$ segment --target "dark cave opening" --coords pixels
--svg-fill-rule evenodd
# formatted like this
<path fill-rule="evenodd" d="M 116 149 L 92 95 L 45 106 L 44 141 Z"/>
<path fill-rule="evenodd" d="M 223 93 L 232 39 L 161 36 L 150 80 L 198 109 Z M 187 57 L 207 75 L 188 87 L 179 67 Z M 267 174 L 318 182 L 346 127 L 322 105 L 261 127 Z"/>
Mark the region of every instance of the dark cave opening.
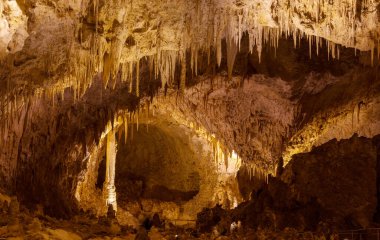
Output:
<path fill-rule="evenodd" d="M 105 181 L 106 177 L 106 159 L 104 154 L 100 162 L 98 169 L 98 171 L 96 185 L 95 185 L 97 189 L 103 189 L 103 185 Z"/>
<path fill-rule="evenodd" d="M 377 201 L 376 212 L 374 216 L 374 221 L 378 223 L 380 223 L 380 135 L 377 135 L 377 136 L 373 138 L 373 143 L 377 150 L 377 154 L 376 169 L 377 176 L 376 180 L 377 192 L 376 190 L 377 196 Z"/>
<path fill-rule="evenodd" d="M 177 203 L 189 201 L 198 194 L 200 183 L 199 174 L 196 169 L 191 169 L 191 165 L 185 162 L 191 160 L 188 158 L 182 159 L 187 155 L 194 155 L 189 148 L 174 137 L 171 132 L 154 125 L 140 124 L 137 131 L 137 124 L 130 124 L 129 128 L 133 133 L 125 143 L 123 135 L 118 143 L 118 150 L 117 154 L 115 183 L 118 194 L 119 205 L 128 200 L 151 199 L 160 201 L 179 202 Z M 176 165 L 176 169 L 172 168 Z"/>

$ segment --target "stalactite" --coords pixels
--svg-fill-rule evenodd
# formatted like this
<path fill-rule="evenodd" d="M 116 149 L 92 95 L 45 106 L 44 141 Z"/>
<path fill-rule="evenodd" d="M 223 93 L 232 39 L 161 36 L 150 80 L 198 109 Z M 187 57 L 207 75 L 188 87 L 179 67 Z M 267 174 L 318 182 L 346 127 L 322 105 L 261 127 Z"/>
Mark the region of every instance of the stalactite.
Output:
<path fill-rule="evenodd" d="M 231 40 L 227 40 L 227 58 L 228 76 L 228 80 L 231 80 L 232 78 L 232 74 L 233 68 L 235 61 L 235 60 L 237 53 L 237 48 L 236 44 L 232 41 Z"/>
<path fill-rule="evenodd" d="M 138 133 L 139 127 L 139 108 L 138 111 L 136 115 L 135 114 L 136 118 L 136 129 Z"/>
<path fill-rule="evenodd" d="M 186 82 L 186 52 L 182 52 L 181 57 L 182 55 L 181 62 L 181 71 L 180 82 L 179 86 L 180 94 L 183 95 L 184 93 Z"/>
<path fill-rule="evenodd" d="M 194 52 L 194 48 L 191 48 L 190 51 L 191 55 L 190 56 L 190 63 L 191 73 L 194 74 L 194 59 L 195 61 Z"/>
<path fill-rule="evenodd" d="M 140 95 L 140 60 L 137 60 L 136 67 L 136 96 L 139 97 Z"/>
<path fill-rule="evenodd" d="M 380 37 L 378 33 L 377 38 L 377 56 L 379 62 L 380 60 Z M 380 16 L 380 13 L 378 13 L 379 14 Z"/>
<path fill-rule="evenodd" d="M 131 140 L 135 139 L 134 138 L 134 124 L 135 122 L 133 118 L 133 120 L 131 119 L 132 124 L 131 129 Z"/>
<path fill-rule="evenodd" d="M 222 39 L 226 37 L 227 45 L 233 46 L 227 42 L 235 42 L 239 51 L 241 47 L 241 39 L 244 32 L 247 31 L 249 38 L 249 49 L 251 53 L 254 45 L 256 47 L 260 63 L 263 44 L 268 44 L 273 47 L 276 55 L 278 46 L 279 37 L 284 34 L 286 38 L 292 35 L 295 47 L 299 46 L 305 34 L 296 28 L 291 22 L 290 12 L 285 10 L 278 13 L 279 21 L 278 28 L 272 28 L 261 25 L 259 21 L 251 9 L 235 9 L 225 8 L 210 3 L 205 11 L 208 13 L 206 20 L 210 26 L 206 28 L 208 35 L 199 42 L 192 42 L 191 38 L 184 36 L 181 39 L 179 45 L 184 49 L 190 48 L 191 57 L 190 66 L 194 74 L 197 75 L 198 71 L 197 61 L 199 49 L 207 49 L 208 57 L 209 62 L 210 51 L 212 44 L 215 48 L 217 65 L 220 66 L 222 57 Z M 99 0 L 93 0 L 93 10 L 96 21 L 96 32 L 94 35 L 95 43 L 91 49 L 95 56 L 106 56 L 96 61 L 98 66 L 104 64 L 104 78 L 106 84 L 110 76 L 112 80 L 120 63 L 121 43 L 114 39 L 109 45 L 98 31 L 99 10 L 100 6 Z M 174 78 L 176 59 L 179 50 L 171 51 L 161 50 L 160 43 L 161 28 L 157 29 L 157 47 L 155 56 L 151 57 L 155 67 L 155 78 L 161 75 L 163 86 L 169 85 Z M 340 5 L 338 6 L 342 16 L 348 16 L 348 21 L 343 23 L 354 33 L 354 29 L 356 18 L 356 0 L 347 5 Z M 85 74 L 86 84 L 78 84 L 75 88 L 77 97 L 81 96 L 89 86 L 86 82 L 91 82 L 92 75 L 94 71 L 94 67 L 88 67 L 87 71 Z M 312 57 L 312 45 L 315 44 L 316 50 L 316 54 L 319 55 L 319 49 L 322 45 L 322 40 L 319 36 L 314 36 L 307 34 L 306 36 L 309 42 L 309 56 Z M 327 41 L 328 59 L 330 58 L 330 52 L 333 59 L 340 58 L 340 49 L 337 45 L 328 40 L 323 41 Z M 316 22 L 319 23 L 320 15 L 325 3 L 317 0 L 311 2 L 311 9 L 314 10 Z M 184 21 L 184 25 L 189 24 L 188 22 L 199 22 L 202 17 L 200 6 L 205 6 L 201 3 L 197 3 L 198 8 L 197 14 L 192 14 L 189 21 Z M 380 55 L 379 45 L 379 36 L 375 32 L 375 39 L 371 46 L 371 63 L 375 55 L 374 51 L 376 47 L 375 42 L 377 39 L 378 59 Z M 195 35 L 199 28 L 192 28 L 190 24 L 184 34 Z M 354 34 L 349 36 L 350 41 L 355 45 Z M 126 73 L 126 66 L 122 64 L 121 72 Z M 289 9 L 296 7 L 291 2 Z M 325 35 L 332 34 L 330 28 Z M 91 61 L 85 65 L 96 65 Z M 330 13 L 326 18 L 331 18 Z M 108 55 L 102 54 L 109 51 Z M 129 71 L 134 71 L 129 67 Z M 123 74 L 123 79 L 127 76 Z M 350 10 L 348 6 L 352 6 Z"/>
<path fill-rule="evenodd" d="M 125 145 L 126 144 L 128 136 L 128 122 L 127 117 L 128 116 L 124 115 L 124 138 L 125 136 L 124 141 Z"/>
<path fill-rule="evenodd" d="M 308 36 L 309 46 L 309 57 L 311 60 L 312 56 L 312 36 Z"/>
<path fill-rule="evenodd" d="M 176 65 L 179 51 L 187 51 L 190 47 L 191 59 L 191 69 L 197 76 L 198 72 L 198 55 L 201 49 L 207 49 L 209 62 L 210 49 L 215 50 L 216 60 L 219 67 L 222 59 L 222 39 L 226 39 L 227 45 L 227 56 L 228 78 L 231 79 L 237 49 L 241 49 L 241 40 L 243 33 L 247 32 L 249 39 L 249 51 L 253 52 L 253 47 L 256 46 L 260 63 L 263 44 L 268 44 L 277 49 L 280 36 L 292 37 L 295 48 L 300 46 L 301 40 L 305 34 L 292 23 L 291 9 L 296 8 L 296 3 L 290 2 L 288 7 L 278 12 L 278 25 L 270 27 L 262 25 L 260 20 L 255 14 L 256 9 L 253 5 L 249 7 L 233 9 L 214 4 L 211 0 L 209 5 L 201 1 L 197 5 L 197 13 L 191 13 L 184 23 L 190 27 L 184 26 L 183 36 L 179 36 L 178 49 L 173 48 L 167 49 L 161 41 L 162 30 L 158 26 L 157 33 L 156 48 L 149 61 L 150 72 L 154 71 L 156 79 L 161 74 L 163 86 L 170 86 L 174 79 Z M 129 80 L 129 92 L 133 93 L 134 62 L 141 58 L 139 44 L 133 48 L 137 52 L 134 57 L 121 56 L 125 41 L 122 35 L 111 40 L 99 31 L 101 27 L 99 23 L 102 11 L 102 3 L 98 0 L 82 3 L 80 16 L 84 16 L 92 11 L 95 19 L 95 28 L 92 35 L 86 39 L 83 38 L 83 28 L 77 31 L 80 36 L 76 36 L 66 24 L 67 55 L 69 76 L 65 77 L 65 86 L 70 87 L 74 93 L 74 101 L 77 102 L 91 85 L 97 72 L 102 72 L 102 76 L 105 86 L 115 79 L 120 65 L 120 70 L 122 81 Z M 357 10 L 359 3 L 355 0 L 342 4 L 338 0 L 328 4 L 323 1 L 314 0 L 309 3 L 316 20 L 314 29 L 318 29 L 319 24 L 322 20 L 322 14 L 328 14 L 323 18 L 331 22 L 333 14 L 338 13 L 343 17 L 341 24 L 347 27 L 348 36 L 344 44 L 354 46 L 356 55 L 356 48 L 360 48 L 356 40 L 359 13 L 372 6 L 373 2 L 365 0 Z M 306 36 L 309 42 L 309 56 L 312 56 L 313 43 L 315 44 L 316 54 L 319 55 L 320 48 L 327 46 L 328 60 L 336 58 L 340 59 L 340 45 L 333 42 L 332 36 L 336 30 L 331 26 L 324 33 L 314 31 L 315 36 L 309 31 Z M 1 119 L 4 123 L 1 131 L 4 135 L 10 125 L 20 104 L 16 98 L 13 103 L 8 96 L 2 100 Z M 370 51 L 371 65 L 374 65 L 377 50 L 377 58 L 380 59 L 380 37 L 377 28 L 370 32 L 368 43 Z M 50 90 L 36 90 L 35 96 L 41 97 L 43 93 L 50 97 L 53 107 L 57 104 L 58 99 L 57 94 L 61 93 L 64 100 L 64 87 L 60 89 L 54 88 Z M 52 55 L 52 51 L 48 51 L 46 55 L 47 61 L 43 62 L 49 75 L 51 74 L 52 63 L 56 61 Z M 140 96 L 140 62 L 136 66 L 136 82 L 135 95 Z M 203 34 L 201 26 L 195 28 L 189 23 L 199 23 L 206 20 L 205 25 L 210 25 L 207 29 L 207 35 L 197 38 L 198 34 Z M 181 70 L 180 91 L 184 89 L 186 73 Z M 7 80 L 7 91 L 11 91 L 9 78 Z M 189 1 L 187 6 L 192 9 L 194 3 Z M 181 69 L 185 69 L 182 64 L 187 60 L 181 59 Z M 209 13 L 207 18 L 203 18 L 203 13 Z M 93 8 L 85 9 L 93 4 Z M 46 46 L 49 50 L 54 46 Z M 83 21 L 78 25 L 83 27 Z M 203 11 L 202 7 L 209 7 Z M 122 3 L 119 7 L 125 7 Z"/>
<path fill-rule="evenodd" d="M 331 42 L 327 41 L 327 45 L 328 57 L 328 61 L 330 58 L 330 43 Z"/>
<path fill-rule="evenodd" d="M 149 78 L 150 82 L 151 81 L 153 80 L 153 76 L 154 62 L 154 58 L 153 56 L 149 56 L 148 59 L 149 76 Z"/>
<path fill-rule="evenodd" d="M 241 27 L 242 29 L 242 16 L 243 18 L 242 14 L 239 14 L 238 17 L 238 48 L 240 52 L 241 46 L 242 31 Z"/>
<path fill-rule="evenodd" d="M 371 43 L 371 48 L 370 52 L 371 58 L 371 65 L 373 68 L 374 64 L 374 57 L 375 47 L 374 43 Z"/>
<path fill-rule="evenodd" d="M 216 55 L 218 67 L 220 67 L 221 63 L 222 55 L 222 46 L 221 39 L 218 35 L 218 38 L 216 44 Z"/>
<path fill-rule="evenodd" d="M 194 51 L 195 51 L 194 56 L 195 71 L 195 76 L 199 75 L 198 74 L 198 55 L 199 51 L 197 46 Z"/>
<path fill-rule="evenodd" d="M 128 72 L 127 76 L 129 77 L 127 77 L 129 82 L 129 87 L 128 89 L 129 93 L 132 93 L 133 87 L 133 62 L 128 62 L 127 65 L 128 65 L 127 70 L 128 68 Z"/>
<path fill-rule="evenodd" d="M 111 69 L 112 68 L 111 64 L 112 64 L 110 56 L 107 52 L 105 55 L 104 53 L 104 58 L 103 75 L 103 83 L 105 88 L 106 88 L 110 79 Z"/>

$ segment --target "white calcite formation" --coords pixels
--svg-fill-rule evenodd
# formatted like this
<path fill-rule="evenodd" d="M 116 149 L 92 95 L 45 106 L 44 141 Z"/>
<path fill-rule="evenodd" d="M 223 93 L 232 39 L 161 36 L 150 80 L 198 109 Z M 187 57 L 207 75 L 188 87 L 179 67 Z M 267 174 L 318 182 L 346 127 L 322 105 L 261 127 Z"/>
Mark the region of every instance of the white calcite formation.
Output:
<path fill-rule="evenodd" d="M 212 78 L 204 78 L 202 82 L 186 90 L 183 98 L 177 101 L 173 108 L 177 108 L 186 114 L 191 121 L 205 128 L 208 134 L 215 136 L 225 146 L 223 150 L 229 153 L 233 150 L 242 158 L 243 165 L 247 166 L 251 175 L 264 179 L 267 174 L 275 175 L 278 162 L 282 157 L 285 165 L 290 161 L 293 155 L 311 151 L 313 147 L 319 146 L 335 138 L 339 140 L 351 138 L 353 134 L 370 138 L 380 134 L 380 123 L 378 117 L 380 113 L 379 94 L 375 83 L 371 90 L 367 90 L 365 77 L 361 78 L 355 74 L 368 76 L 363 73 L 355 73 L 351 72 L 340 77 L 335 77 L 330 74 L 321 75 L 313 73 L 308 74 L 300 89 L 297 86 L 299 82 L 288 82 L 278 78 L 272 78 L 261 75 L 254 75 L 246 79 L 239 77 L 233 77 L 231 82 L 224 83 L 225 76 L 216 76 Z"/>
<path fill-rule="evenodd" d="M 121 113 L 115 120 L 112 128 L 109 122 L 98 145 L 89 147 L 88 158 L 84 160 L 86 165 L 81 172 L 75 192 L 75 197 L 79 208 L 93 213 L 98 216 L 106 215 L 107 211 L 106 203 L 112 204 L 117 211 L 118 220 L 129 225 L 135 222 L 142 216 L 150 216 L 156 212 L 164 219 L 176 225 L 195 224 L 196 214 L 206 207 L 210 207 L 219 204 L 228 209 L 235 207 L 243 200 L 238 189 L 236 175 L 241 165 L 241 158 L 233 151 L 229 152 L 216 138 L 208 134 L 206 130 L 195 126 L 184 114 L 173 107 L 174 102 L 161 99 L 152 104 L 156 110 L 141 109 L 140 115 L 129 113 Z M 164 186 L 171 190 L 188 192 L 195 189 L 197 194 L 185 201 L 168 200 L 170 196 L 166 196 L 166 201 L 141 197 L 137 201 L 135 196 L 128 196 L 128 202 L 125 198 L 125 188 L 117 189 L 109 180 L 112 174 L 111 159 L 120 161 L 118 172 L 129 170 L 134 174 L 144 174 L 144 193 L 156 186 Z M 102 190 L 95 187 L 99 172 L 99 166 L 103 156 L 106 155 L 106 178 Z M 126 140 L 121 138 L 122 134 L 127 136 L 125 146 L 120 142 L 118 148 L 127 148 L 132 152 L 130 156 L 123 153 L 115 159 L 114 136 L 118 136 L 119 141 Z M 143 142 L 132 143 L 134 138 L 149 135 Z M 119 178 L 112 181 L 125 182 L 129 179 Z M 171 193 L 162 192 L 163 197 Z"/>
<path fill-rule="evenodd" d="M 42 90 L 55 95 L 71 85 L 76 89 L 79 98 L 91 84 L 95 72 L 103 72 L 104 81 L 112 85 L 112 81 L 120 70 L 123 80 L 136 76 L 136 86 L 139 86 L 139 61 L 148 56 L 157 77 L 159 73 L 163 84 L 172 82 L 177 62 L 185 60 L 185 52 L 190 50 L 190 63 L 192 71 L 196 74 L 198 70 L 199 51 L 205 52 L 216 57 L 219 64 L 221 60 L 222 39 L 228 39 L 228 63 L 231 68 L 243 34 L 248 32 L 251 50 L 256 48 L 260 56 L 264 43 L 277 48 L 279 37 L 283 35 L 293 38 L 295 47 L 299 45 L 299 38 L 308 37 L 311 50 L 318 52 L 320 48 L 328 48 L 330 58 L 339 58 L 341 46 L 355 48 L 364 51 L 371 51 L 373 58 L 378 55 L 379 35 L 379 1 L 261 1 L 239 0 L 156 1 L 136 0 L 132 1 L 122 0 L 115 1 L 85 0 L 56 1 L 50 4 L 35 0 L 27 2 L 2 0 L 2 34 L 3 48 L 7 46 L 13 35 L 12 30 L 16 18 L 28 19 L 28 46 L 22 51 L 25 55 L 22 60 L 34 58 L 30 64 L 36 68 L 42 68 L 50 78 L 59 71 L 61 74 L 50 80 L 49 89 L 46 85 Z M 34 81 L 30 75 L 31 68 L 22 65 L 20 77 L 27 81 Z M 23 13 L 16 9 L 17 3 L 22 5 Z M 23 39 L 16 39 L 17 45 L 22 46 Z M 133 91 L 139 96 L 138 88 Z"/>
<path fill-rule="evenodd" d="M 294 121 L 294 115 L 296 103 L 288 99 L 291 97 L 291 85 L 284 81 L 278 78 L 270 78 L 262 75 L 258 75 L 245 80 L 239 77 L 233 79 L 229 84 L 225 84 L 222 76 L 215 77 L 212 84 L 210 79 L 187 90 L 184 96 L 184 101 L 179 102 L 178 107 L 189 113 L 194 119 L 194 121 L 204 126 L 210 134 L 214 134 L 219 139 L 223 141 L 223 143 L 229 151 L 235 150 L 243 159 L 245 163 L 250 165 L 251 175 L 258 176 L 264 178 L 267 173 L 272 173 L 279 158 L 284 144 L 283 139 L 288 136 L 291 126 Z"/>
<path fill-rule="evenodd" d="M 7 53 L 14 53 L 18 51 L 22 50 L 25 40 L 28 36 L 27 27 L 27 18 L 22 12 L 16 1 L 0 1 L 0 61 Z"/>
<path fill-rule="evenodd" d="M 219 165 L 224 163 L 226 167 L 224 174 L 229 174 L 228 162 L 220 161 L 225 156 L 232 161 L 250 163 L 253 174 L 273 173 L 281 153 L 287 162 L 293 154 L 310 150 L 312 146 L 319 145 L 333 138 L 346 138 L 355 133 L 371 137 L 378 133 L 379 100 L 377 92 L 363 100 L 362 93 L 341 106 L 323 109 L 318 113 L 304 113 L 310 119 L 305 122 L 297 118 L 302 104 L 300 99 L 293 99 L 291 86 L 280 79 L 257 76 L 248 82 L 231 76 L 237 54 L 241 49 L 241 38 L 248 33 L 250 52 L 257 51 L 259 60 L 265 45 L 278 48 L 278 40 L 283 36 L 293 39 L 295 47 L 299 47 L 302 38 L 308 38 L 310 56 L 324 49 L 328 51 L 328 59 L 339 59 L 342 47 L 354 48 L 363 51 L 370 51 L 372 64 L 379 58 L 380 20 L 379 0 L 364 1 L 304 0 L 289 1 L 279 0 L 192 0 L 167 1 L 125 0 L 70 0 L 44 1 L 38 0 L 22 1 L 0 0 L 0 146 L 0 173 L 6 173 L 2 182 L 12 182 L 17 175 L 16 168 L 27 166 L 22 164 L 35 156 L 21 147 L 22 142 L 32 145 L 38 141 L 43 145 L 52 143 L 51 148 L 60 146 L 55 138 L 61 130 L 57 118 L 64 118 L 52 110 L 57 102 L 64 103 L 66 96 L 65 91 L 72 91 L 77 104 L 94 83 L 95 76 L 103 78 L 103 87 L 115 88 L 117 78 L 129 84 L 128 92 L 141 97 L 140 88 L 143 84 L 140 72 L 149 73 L 152 77 L 160 78 L 163 86 L 173 87 L 176 72 L 180 72 L 180 89 L 184 96 L 186 106 L 179 104 L 194 121 L 205 129 L 206 135 L 215 139 L 214 157 Z M 227 79 L 232 80 L 226 87 L 219 78 L 219 87 L 211 92 L 208 83 L 185 90 L 187 66 L 193 75 L 197 75 L 200 68 L 201 53 L 206 53 L 210 63 L 213 59 L 220 66 L 223 56 L 227 57 Z M 72 170 L 77 161 L 90 146 L 84 145 L 67 146 L 72 150 L 65 151 L 69 165 L 52 164 L 51 168 L 61 172 Z M 303 89 L 308 95 L 318 94 L 324 90 L 318 82 L 313 90 Z M 35 137 L 32 130 L 41 127 L 43 133 Z M 298 130 L 293 128 L 298 120 L 303 124 Z M 225 38 L 227 54 L 222 53 Z M 73 119 L 69 110 L 65 119 Z M 291 140 L 285 145 L 283 138 Z M 233 152 L 242 158 L 238 161 Z M 68 175 L 72 184 L 74 177 Z M 77 114 L 78 124 L 82 119 Z M 25 173 L 33 170 L 25 168 Z M 102 92 L 97 97 L 102 98 Z M 232 167 L 234 173 L 238 170 Z"/>
<path fill-rule="evenodd" d="M 249 45 L 252 51 L 255 47 L 260 55 L 263 45 L 267 44 L 276 48 L 280 36 L 284 35 L 294 39 L 294 45 L 298 46 L 300 37 L 308 37 L 311 51 L 318 52 L 320 48 L 328 48 L 330 58 L 339 58 L 341 46 L 350 47 L 365 51 L 371 51 L 373 59 L 379 54 L 379 1 L 258 1 L 243 0 L 237 1 L 227 0 L 169 1 L 121 0 L 115 1 L 85 0 L 55 1 L 49 4 L 39 0 L 27 1 L 2 1 L 0 3 L 0 51 L 4 55 L 15 52 L 4 64 L 2 70 L 5 77 L 1 97 L 2 107 L 0 117 L 6 124 L 1 127 L 1 135 L 5 135 L 5 130 L 15 116 L 16 109 L 24 106 L 26 97 L 31 94 L 39 96 L 45 94 L 53 99 L 69 87 L 75 88 L 76 98 L 82 96 L 91 84 L 96 73 L 102 73 L 105 84 L 114 85 L 114 80 L 119 72 L 122 80 L 135 81 L 129 90 L 139 96 L 139 85 L 140 59 L 149 58 L 151 72 L 161 78 L 162 83 L 172 85 L 177 62 L 184 61 L 186 51 L 190 51 L 190 59 L 186 59 L 195 75 L 198 71 L 199 52 L 207 52 L 210 58 L 215 55 L 218 63 L 221 63 L 222 39 L 227 39 L 227 62 L 230 73 L 237 52 L 240 48 L 240 41 L 244 33 L 249 33 Z M 182 74 L 181 82 L 186 82 L 186 76 Z M 14 94 L 20 91 L 24 94 Z"/>
<path fill-rule="evenodd" d="M 163 86 L 172 84 L 177 63 L 186 61 L 196 76 L 198 69 L 200 51 L 208 54 L 208 58 L 214 57 L 220 65 L 222 54 L 222 38 L 227 40 L 227 61 L 230 79 L 236 54 L 240 48 L 240 40 L 246 32 L 249 36 L 249 44 L 251 51 L 256 48 L 260 56 L 264 44 L 277 48 L 280 35 L 293 38 L 295 47 L 299 46 L 299 41 L 303 36 L 309 39 L 309 50 L 318 52 L 320 48 L 328 48 L 330 58 L 340 58 L 340 46 L 355 48 L 362 51 L 370 51 L 373 59 L 379 54 L 379 1 L 279 1 L 223 0 L 171 1 L 119 0 L 115 1 L 85 0 L 56 1 L 47 3 L 39 0 L 27 1 L 7 1 L 1 0 L 0 5 L 1 40 L 0 49 L 7 60 L 4 64 L 4 87 L 0 100 L 2 108 L 0 116 L 3 122 L 0 133 L 6 138 L 7 129 L 19 114 L 16 109 L 25 107 L 27 96 L 34 95 L 39 96 L 43 94 L 52 98 L 53 104 L 56 97 L 69 87 L 75 89 L 75 96 L 78 100 L 91 85 L 96 73 L 102 73 L 105 85 L 114 86 L 116 76 L 120 75 L 122 80 L 131 82 L 129 91 L 139 96 L 140 76 L 140 60 L 147 58 L 153 75 L 161 78 Z M 182 70 L 181 85 L 186 81 L 186 75 Z M 181 69 L 185 68 L 186 64 L 181 64 Z M 187 51 L 190 59 L 185 57 Z"/>
<path fill-rule="evenodd" d="M 82 79 L 78 88 L 79 96 L 91 82 L 93 72 L 102 72 L 105 84 L 112 83 L 119 71 L 123 80 L 132 79 L 136 75 L 134 92 L 138 95 L 140 59 L 148 58 L 155 76 L 160 76 L 163 85 L 172 84 L 177 63 L 184 61 L 186 51 L 190 52 L 189 64 L 193 74 L 197 75 L 200 51 L 208 54 L 208 61 L 213 55 L 220 66 L 222 54 L 222 40 L 227 39 L 227 63 L 230 77 L 237 52 L 240 48 L 240 42 L 244 33 L 248 33 L 250 50 L 257 49 L 260 58 L 262 49 L 265 44 L 277 48 L 280 35 L 293 38 L 295 47 L 299 46 L 301 37 L 307 37 L 309 44 L 309 51 L 319 52 L 319 48 L 327 48 L 329 52 L 328 58 L 339 58 L 341 46 L 350 47 L 364 51 L 371 51 L 372 62 L 379 44 L 379 16 L 377 12 L 379 2 L 339 1 L 288 2 L 276 1 L 167 1 L 105 1 L 82 2 L 80 23 L 76 25 L 75 42 L 71 51 L 76 57 L 71 59 L 73 77 Z M 88 49 L 92 56 L 88 57 Z"/>

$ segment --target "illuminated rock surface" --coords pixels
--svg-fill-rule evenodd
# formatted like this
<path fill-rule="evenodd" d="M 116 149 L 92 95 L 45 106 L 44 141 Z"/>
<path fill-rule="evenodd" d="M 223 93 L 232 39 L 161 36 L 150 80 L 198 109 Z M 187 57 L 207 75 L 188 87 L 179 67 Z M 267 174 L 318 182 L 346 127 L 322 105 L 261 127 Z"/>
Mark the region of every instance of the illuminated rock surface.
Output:
<path fill-rule="evenodd" d="M 380 100 L 379 62 L 380 50 L 380 1 L 254 0 L 198 0 L 194 1 L 98 0 L 0 0 L 0 238 L 18 237 L 28 239 L 143 239 L 199 238 L 204 239 L 302 239 L 300 232 L 309 231 L 316 235 L 358 228 L 377 228 L 380 221 L 380 172 L 379 168 Z"/>

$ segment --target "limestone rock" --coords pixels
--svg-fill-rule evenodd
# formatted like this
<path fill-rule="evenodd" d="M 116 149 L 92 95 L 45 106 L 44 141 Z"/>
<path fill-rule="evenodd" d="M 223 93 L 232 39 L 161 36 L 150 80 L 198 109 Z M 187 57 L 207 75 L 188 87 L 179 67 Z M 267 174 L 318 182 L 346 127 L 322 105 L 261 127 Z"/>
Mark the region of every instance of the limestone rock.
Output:
<path fill-rule="evenodd" d="M 48 233 L 54 238 L 61 240 L 81 240 L 82 238 L 76 234 L 71 232 L 66 231 L 62 229 L 47 229 Z"/>
<path fill-rule="evenodd" d="M 371 139 L 353 136 L 350 140 L 332 140 L 319 147 L 314 148 L 310 153 L 295 155 L 293 160 L 286 166 L 280 179 L 269 177 L 268 185 L 257 191 L 252 196 L 252 200 L 238 207 L 235 213 L 237 217 L 241 218 L 244 224 L 254 227 L 258 227 L 283 229 L 289 227 L 303 230 L 319 228 L 319 224 L 326 224 L 330 227 L 346 228 L 361 227 L 368 227 L 375 213 L 377 204 L 376 175 L 377 153 Z"/>
<path fill-rule="evenodd" d="M 42 228 L 41 222 L 40 222 L 38 218 L 34 218 L 30 224 L 28 226 L 28 230 L 30 231 L 37 232 L 41 230 Z"/>
<path fill-rule="evenodd" d="M 140 227 L 135 238 L 135 240 L 150 240 L 149 235 L 148 237 L 148 233 L 146 229 L 142 227 Z"/>
<path fill-rule="evenodd" d="M 153 228 L 149 231 L 148 235 L 151 240 L 162 240 L 166 239 L 164 238 L 156 227 L 151 227 Z"/>
<path fill-rule="evenodd" d="M 342 219 L 349 216 L 360 225 L 364 227 L 368 227 L 375 212 L 376 204 L 376 180 L 377 150 L 373 145 L 371 139 L 362 138 L 354 136 L 349 140 L 343 140 L 339 141 L 333 140 L 318 148 L 313 149 L 310 153 L 297 155 L 293 159 L 286 168 L 281 178 L 286 183 L 290 186 L 295 198 L 302 202 L 304 198 L 308 199 L 312 198 L 316 198 L 321 207 L 330 212 L 332 215 Z"/>

